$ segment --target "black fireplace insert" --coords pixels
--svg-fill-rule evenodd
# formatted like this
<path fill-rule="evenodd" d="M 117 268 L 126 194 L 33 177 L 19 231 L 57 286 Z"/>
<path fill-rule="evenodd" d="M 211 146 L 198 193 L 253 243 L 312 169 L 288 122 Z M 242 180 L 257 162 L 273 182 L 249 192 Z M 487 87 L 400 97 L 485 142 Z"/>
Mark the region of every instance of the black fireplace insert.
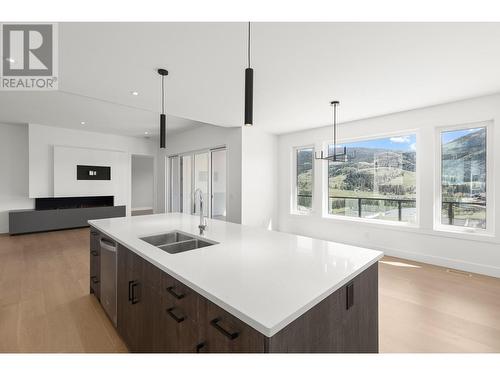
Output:
<path fill-rule="evenodd" d="M 83 197 L 68 197 L 46 198 L 35 198 L 35 210 L 45 210 L 62 209 L 79 208 L 102 207 L 110 207 L 114 206 L 114 196 L 87 196 Z"/>

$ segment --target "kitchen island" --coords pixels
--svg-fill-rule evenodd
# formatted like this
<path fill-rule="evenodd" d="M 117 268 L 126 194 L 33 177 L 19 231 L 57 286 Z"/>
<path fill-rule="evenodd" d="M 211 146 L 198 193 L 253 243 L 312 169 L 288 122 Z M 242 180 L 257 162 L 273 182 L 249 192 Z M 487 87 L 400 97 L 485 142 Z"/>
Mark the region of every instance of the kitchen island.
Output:
<path fill-rule="evenodd" d="M 378 260 L 384 255 L 379 251 L 209 219 L 207 229 L 200 237 L 197 216 L 175 213 L 88 221 L 91 226 L 90 256 L 91 260 L 90 289 L 102 303 L 131 352 L 378 352 Z M 171 246 L 162 247 L 141 238 L 175 232 L 195 238 L 205 247 L 174 253 L 168 250 Z M 113 243 L 116 250 L 116 270 L 106 254 Z"/>

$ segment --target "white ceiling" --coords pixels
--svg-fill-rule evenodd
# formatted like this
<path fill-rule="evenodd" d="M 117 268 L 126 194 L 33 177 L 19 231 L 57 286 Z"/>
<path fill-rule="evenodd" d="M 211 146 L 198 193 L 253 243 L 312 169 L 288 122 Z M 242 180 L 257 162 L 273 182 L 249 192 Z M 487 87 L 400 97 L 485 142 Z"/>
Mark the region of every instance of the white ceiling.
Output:
<path fill-rule="evenodd" d="M 277 134 L 330 124 L 329 99 L 341 100 L 341 121 L 347 121 L 437 104 L 500 91 L 500 23 L 279 23 L 254 23 L 252 29 L 252 65 L 255 71 L 254 125 Z M 0 122 L 34 122 L 60 126 L 79 127 L 81 121 L 86 121 L 88 129 L 123 134 L 138 135 L 157 129 L 160 100 L 160 79 L 156 72 L 157 67 L 166 67 L 170 73 L 167 79 L 167 112 L 172 115 L 169 128 L 178 130 L 199 125 L 186 119 L 223 126 L 239 126 L 243 123 L 244 69 L 246 65 L 246 23 L 62 23 L 60 27 L 60 92 L 40 93 L 0 92 Z M 131 96 L 130 91 L 139 91 L 139 96 Z"/>
<path fill-rule="evenodd" d="M 149 137 L 158 133 L 159 115 L 151 111 L 113 103 L 73 94 L 59 91 L 45 92 L 0 92 L 0 123 L 32 123 L 92 131 L 133 136 L 140 136 Z M 169 115 L 167 121 L 169 134 L 171 134 L 205 125 L 205 124 Z M 80 122 L 85 122 L 84 126 Z"/>

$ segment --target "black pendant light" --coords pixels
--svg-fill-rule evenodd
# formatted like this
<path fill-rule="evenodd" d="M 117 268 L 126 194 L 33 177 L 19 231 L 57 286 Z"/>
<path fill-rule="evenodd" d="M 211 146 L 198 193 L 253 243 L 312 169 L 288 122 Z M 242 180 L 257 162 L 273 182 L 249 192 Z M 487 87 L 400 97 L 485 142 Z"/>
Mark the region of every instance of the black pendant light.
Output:
<path fill-rule="evenodd" d="M 245 117 L 244 126 L 253 126 L 253 69 L 250 67 L 251 63 L 251 24 L 252 23 L 248 22 L 248 68 L 245 69 Z"/>
<path fill-rule="evenodd" d="M 328 155 L 324 157 L 324 152 L 320 150 L 320 154 L 315 153 L 315 160 L 325 160 L 335 162 L 347 162 L 347 151 L 345 145 L 342 149 L 342 152 L 337 152 L 337 108 L 340 104 L 339 101 L 331 101 L 330 104 L 332 106 L 333 112 L 332 117 L 333 115 L 333 151 L 331 154 L 329 149 L 328 151 Z"/>
<path fill-rule="evenodd" d="M 166 148 L 166 124 L 165 103 L 165 96 L 164 81 L 166 75 L 167 77 L 168 73 L 169 72 L 165 69 L 158 69 L 158 73 L 161 77 L 161 97 L 162 105 L 161 103 L 160 125 L 160 148 Z"/>

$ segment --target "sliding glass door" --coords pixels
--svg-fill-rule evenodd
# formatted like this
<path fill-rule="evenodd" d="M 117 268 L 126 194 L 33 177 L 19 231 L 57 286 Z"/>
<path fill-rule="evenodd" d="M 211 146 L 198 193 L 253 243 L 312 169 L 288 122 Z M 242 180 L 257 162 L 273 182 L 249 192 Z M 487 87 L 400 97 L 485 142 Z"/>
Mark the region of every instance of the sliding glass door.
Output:
<path fill-rule="evenodd" d="M 199 214 L 199 202 L 194 200 L 194 194 L 196 189 L 200 189 L 202 193 L 204 201 L 204 205 L 203 212 L 205 216 L 221 220 L 225 220 L 226 216 L 226 148 L 218 148 L 209 150 L 195 152 L 172 156 L 170 158 L 170 186 L 168 199 L 169 205 L 169 212 L 181 212 L 191 214 Z"/>
<path fill-rule="evenodd" d="M 169 202 L 170 206 L 170 212 L 181 212 L 181 205 L 180 207 L 181 199 L 180 200 L 181 194 L 180 187 L 181 187 L 180 180 L 181 171 L 180 170 L 180 159 L 178 156 L 170 157 L 170 171 L 171 175 L 170 182 L 170 198 Z"/>
<path fill-rule="evenodd" d="M 192 155 L 185 155 L 181 157 L 181 172 L 180 176 L 181 196 L 181 208 L 180 212 L 192 214 L 193 210 L 192 189 Z"/>
<path fill-rule="evenodd" d="M 211 151 L 211 197 L 212 195 L 211 204 L 211 208 L 212 218 L 222 220 L 226 220 L 226 149 L 220 149 Z"/>
<path fill-rule="evenodd" d="M 208 201 L 209 189 L 209 155 L 208 151 L 203 153 L 199 153 L 194 155 L 194 190 L 200 189 L 203 195 L 204 206 L 203 211 L 204 216 L 210 217 Z M 194 213 L 199 215 L 199 202 L 196 200 L 194 208 Z"/>

